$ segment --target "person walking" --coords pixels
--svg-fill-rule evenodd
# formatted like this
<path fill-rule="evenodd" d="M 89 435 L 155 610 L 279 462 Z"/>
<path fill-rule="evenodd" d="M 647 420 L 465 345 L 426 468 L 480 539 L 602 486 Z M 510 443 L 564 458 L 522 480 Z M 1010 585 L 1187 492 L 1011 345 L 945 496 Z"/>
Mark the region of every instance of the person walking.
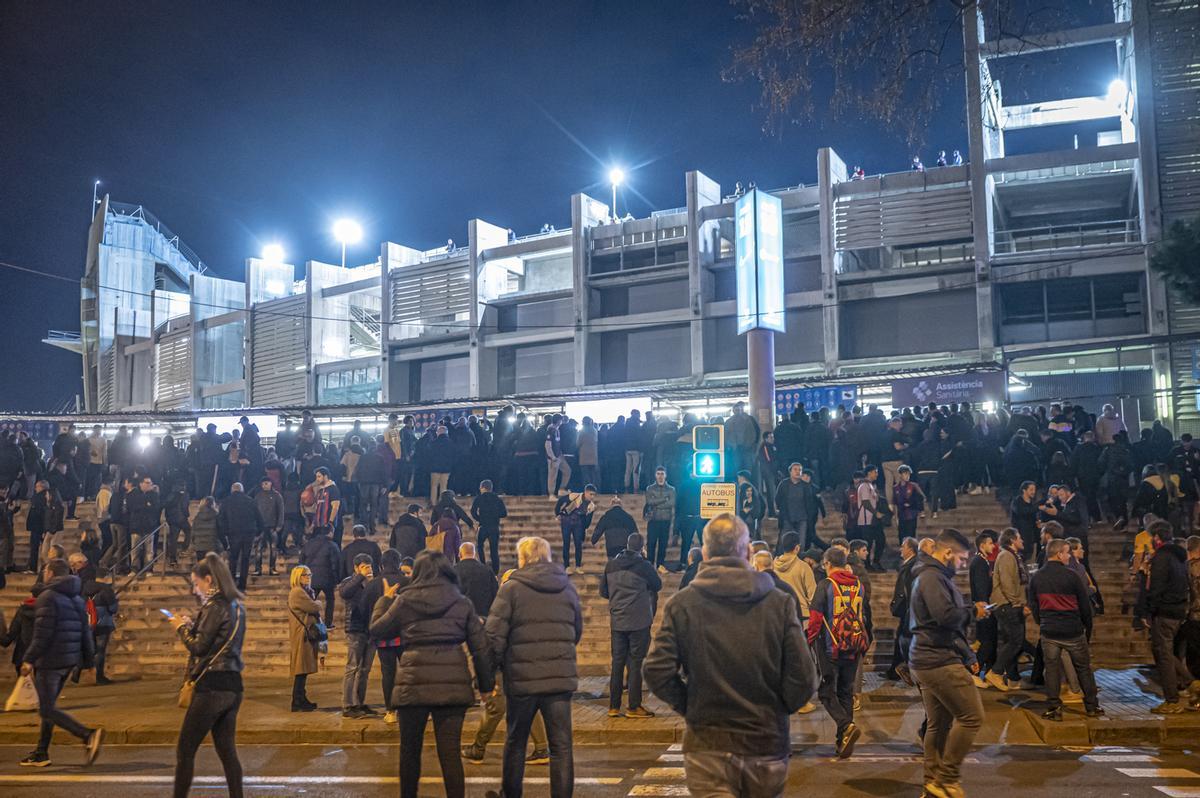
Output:
<path fill-rule="evenodd" d="M 290 590 L 287 602 L 289 613 L 288 627 L 289 637 L 289 660 L 290 672 L 293 677 L 293 687 L 291 705 L 291 712 L 310 712 L 317 709 L 317 704 L 308 699 L 306 691 L 307 676 L 318 671 L 318 647 L 324 642 L 321 638 L 327 635 L 327 631 L 321 628 L 321 604 L 315 598 L 311 588 L 312 573 L 308 567 L 300 565 L 292 569 L 290 577 Z"/>
<path fill-rule="evenodd" d="M 628 668 L 629 708 L 624 717 L 635 718 L 650 718 L 655 714 L 644 707 L 642 701 L 642 666 L 648 650 L 651 626 L 657 609 L 657 596 L 662 587 L 662 582 L 654 567 L 643 556 L 644 540 L 640 534 L 634 533 L 628 536 L 625 550 L 608 561 L 600 580 L 599 595 L 609 601 L 611 652 L 610 695 L 609 717 L 621 717 L 622 686 L 625 682 Z"/>
<path fill-rule="evenodd" d="M 1181 694 L 1193 687 L 1193 677 L 1176 649 L 1176 641 L 1181 627 L 1187 616 L 1190 599 L 1190 585 L 1186 550 L 1175 542 L 1173 527 L 1168 521 L 1155 521 L 1148 528 L 1155 550 L 1150 562 L 1150 570 L 1146 594 L 1146 605 L 1150 620 L 1150 642 L 1156 670 L 1164 701 L 1151 710 L 1157 714 L 1176 714 L 1186 709 L 1186 702 L 1181 700 Z"/>
<path fill-rule="evenodd" d="M 310 590 L 314 598 L 319 595 L 324 598 L 324 624 L 329 629 L 334 628 L 334 614 L 336 599 L 336 587 L 341 582 L 342 565 L 340 548 L 328 536 L 328 526 L 314 527 L 312 535 L 304 544 L 299 555 L 299 564 L 307 567 Z"/>
<path fill-rule="evenodd" d="M 568 798 L 573 794 L 574 771 L 570 697 L 579 685 L 575 651 L 583 630 L 582 610 L 577 593 L 561 564 L 552 562 L 550 544 L 542 538 L 524 537 L 517 544 L 518 568 L 499 590 L 485 625 L 494 660 L 502 670 L 507 709 L 507 723 L 501 792 L 507 798 L 522 798 L 526 747 L 534 714 L 540 712 L 545 722 L 550 753 L 550 798 Z"/>
<path fill-rule="evenodd" d="M 889 607 L 892 614 L 898 621 L 894 636 L 893 654 L 891 663 L 885 677 L 890 680 L 900 679 L 899 669 L 903 664 L 907 669 L 907 651 L 902 646 L 902 638 L 906 636 L 911 593 L 914 576 L 913 571 L 917 561 L 918 543 L 916 537 L 906 537 L 901 541 L 900 550 L 901 560 Z"/>
<path fill-rule="evenodd" d="M 501 673 L 496 671 L 496 687 L 491 693 L 483 696 L 483 715 L 473 741 L 462 748 L 462 758 L 472 764 L 481 764 L 485 761 L 487 747 L 500 723 L 507 716 L 507 703 Z M 550 761 L 546 730 L 545 724 L 540 713 L 534 713 L 530 729 L 530 737 L 533 749 L 526 759 L 526 765 L 548 765 Z M 503 575 L 501 583 L 506 582 L 517 569 L 510 569 Z"/>
<path fill-rule="evenodd" d="M 799 617 L 803 623 L 807 623 L 811 604 L 816 588 L 816 580 L 812 568 L 801 556 L 800 537 L 796 532 L 788 532 L 781 535 L 779 548 L 782 552 L 774 558 L 774 571 L 793 591 L 798 599 L 800 611 Z"/>
<path fill-rule="evenodd" d="M 220 553 L 222 549 L 219 521 L 218 505 L 214 497 L 208 496 L 201 500 L 195 516 L 191 522 L 192 536 L 192 547 L 197 562 L 203 560 L 208 551 Z"/>
<path fill-rule="evenodd" d="M 392 726 L 398 723 L 398 716 L 392 703 L 392 688 L 395 682 L 395 674 L 403 641 L 398 637 L 379 639 L 371 637 L 371 643 L 375 647 L 379 665 L 381 689 L 385 711 L 384 721 Z M 409 583 L 409 578 L 402 570 L 402 560 L 399 550 L 389 549 L 383 552 L 381 559 L 381 570 L 377 577 L 366 583 L 364 602 L 371 612 L 385 591 L 395 585 L 402 587 Z"/>
<path fill-rule="evenodd" d="M 968 541 L 958 530 L 947 528 L 936 537 L 931 553 L 919 553 L 910 603 L 910 625 L 909 668 L 921 691 L 927 722 L 924 737 L 924 791 L 933 798 L 960 798 L 965 794 L 961 786 L 961 766 L 982 724 L 983 708 L 979 692 L 970 676 L 978 667 L 965 635 L 973 613 L 954 581 L 955 573 L 965 564 L 969 551 Z M 976 607 L 976 614 L 982 614 L 982 608 Z"/>
<path fill-rule="evenodd" d="M 459 558 L 455 568 L 462 593 L 470 600 L 480 618 L 486 618 L 497 593 L 499 585 L 495 573 L 478 559 L 478 551 L 476 545 L 470 542 L 463 542 L 459 548 Z"/>
<path fill-rule="evenodd" d="M 1020 680 L 1018 659 L 1025 646 L 1025 618 L 1032 614 L 1027 602 L 1029 575 L 1022 555 L 1023 541 L 1017 529 L 1009 528 L 1001 532 L 998 551 L 993 568 L 993 585 L 990 603 L 995 606 L 992 615 L 996 618 L 997 648 L 995 663 L 986 676 L 986 683 L 1003 692 L 1018 689 Z"/>
<path fill-rule="evenodd" d="M 131 548 L 132 570 L 136 572 L 141 570 L 157 551 L 158 543 L 158 532 L 162 511 L 162 505 L 159 495 L 159 490 L 150 477 L 143 475 L 138 484 L 138 488 L 125 496 L 124 507 L 129 533 Z M 148 544 L 138 545 L 145 538 L 153 538 Z"/>
<path fill-rule="evenodd" d="M 816 649 L 821 675 L 819 698 L 836 725 L 835 751 L 839 758 L 849 758 L 861 733 L 854 722 L 855 687 L 860 662 L 870 647 L 870 605 L 862 584 L 851 569 L 845 552 L 839 547 L 832 547 L 823 554 L 823 565 L 827 576 L 817 585 L 806 621 L 808 643 Z"/>
<path fill-rule="evenodd" d="M 617 495 L 611 499 L 610 507 L 600 519 L 591 537 L 592 546 L 598 546 L 603 537 L 607 560 L 612 559 L 626 550 L 626 546 L 630 535 L 638 533 L 637 524 L 631 515 L 624 509 L 621 497 Z"/>
<path fill-rule="evenodd" d="M 104 735 L 103 727 L 89 728 L 55 706 L 68 675 L 77 667 L 92 668 L 95 651 L 79 577 L 72 574 L 66 561 L 56 558 L 48 561 L 42 572 L 43 588 L 34 600 L 34 618 L 31 641 L 21 657 L 20 676 L 32 676 L 38 697 L 38 713 L 41 719 L 40 734 L 36 749 L 18 763 L 24 767 L 48 767 L 51 763 L 49 751 L 54 728 L 59 726 L 86 744 L 86 765 L 92 765 L 100 753 Z"/>
<path fill-rule="evenodd" d="M 370 554 L 358 553 L 351 563 L 351 574 L 339 584 L 338 593 L 345 606 L 346 661 L 343 680 L 342 716 L 351 720 L 379 715 L 366 704 L 366 694 L 369 675 L 375 655 L 375 648 L 369 635 L 370 620 L 373 608 L 365 603 L 370 595 L 367 588 L 374 578 L 374 564 Z"/>
<path fill-rule="evenodd" d="M 559 520 L 562 534 L 562 562 L 568 574 L 582 573 L 583 544 L 586 529 L 590 524 L 595 508 L 596 487 L 588 483 L 580 494 L 565 493 L 560 496 L 555 509 L 555 513 Z M 574 567 L 570 567 L 572 543 L 575 550 Z"/>
<path fill-rule="evenodd" d="M 995 530 L 986 529 L 979 532 L 975 538 L 975 554 L 970 560 L 968 566 L 968 578 L 971 604 L 985 606 L 990 603 L 994 587 L 994 563 L 999 553 Z M 977 619 L 975 623 L 975 635 L 978 643 L 977 656 L 981 675 L 992 672 L 997 657 L 998 637 L 997 618 L 990 614 L 986 617 Z M 987 688 L 988 683 L 976 676 L 976 687 Z M 1004 677 L 1003 670 L 999 676 Z"/>
<path fill-rule="evenodd" d="M 1089 639 L 1091 633 L 1093 614 L 1086 586 L 1068 566 L 1071 557 L 1069 544 L 1064 539 L 1054 539 L 1047 545 L 1046 564 L 1033 575 L 1029 586 L 1030 606 L 1034 620 L 1039 624 L 1045 671 L 1045 688 L 1048 706 L 1042 716 L 1044 720 L 1062 721 L 1062 703 L 1060 695 L 1063 672 L 1063 653 L 1067 654 L 1082 690 L 1086 715 L 1091 718 L 1102 717 L 1095 679 L 1091 666 Z"/>
<path fill-rule="evenodd" d="M 268 550 L 268 575 L 275 576 L 277 550 L 285 544 L 283 534 L 285 518 L 284 500 L 282 494 L 275 489 L 273 480 L 267 475 L 260 480 L 259 489 L 253 500 L 262 520 L 262 533 L 253 547 L 256 551 L 254 569 L 256 576 L 260 576 L 262 572 L 263 550 Z"/>
<path fill-rule="evenodd" d="M 218 528 L 229 552 L 230 571 L 234 574 L 239 590 L 245 591 L 249 573 L 251 549 L 255 541 L 261 537 L 264 531 L 264 521 L 254 501 L 245 493 L 241 482 L 233 482 L 230 487 L 230 494 L 222 500 L 218 512 Z"/>
<path fill-rule="evenodd" d="M 425 541 L 427 530 L 424 523 L 419 516 L 420 506 L 416 504 L 409 504 L 405 513 L 400 515 L 395 523 L 389 536 L 389 549 L 397 550 L 402 558 L 415 558 L 416 554 L 425 548 Z"/>
<path fill-rule="evenodd" d="M 107 651 L 109 642 L 116 626 L 116 620 L 119 609 L 119 601 L 111 583 L 99 581 L 96 576 L 96 571 L 85 558 L 81 569 L 75 573 L 81 578 L 81 593 L 86 605 L 90 603 L 89 622 L 92 629 L 95 652 L 94 662 L 95 680 L 97 685 L 107 685 L 113 683 L 106 675 Z M 71 677 L 77 680 L 78 672 Z M 77 553 L 72 558 L 84 556 Z"/>
<path fill-rule="evenodd" d="M 490 549 L 490 557 L 493 574 L 499 574 L 499 545 L 501 534 L 501 520 L 507 517 L 507 508 L 502 498 L 494 492 L 493 483 L 490 479 L 480 481 L 479 494 L 472 502 L 470 514 L 478 524 L 477 544 L 480 560 L 485 560 L 485 543 Z"/>
<path fill-rule="evenodd" d="M 676 593 L 665 604 L 661 622 L 643 668 L 647 687 L 687 721 L 683 745 L 687 785 L 692 795 L 781 796 L 785 789 L 790 754 L 789 717 L 811 699 L 816 682 L 813 660 L 791 598 L 777 588 L 770 574 L 756 571 L 749 564 L 749 533 L 744 523 L 728 512 L 711 520 L 703 530 L 703 562 L 689 587 Z"/>
<path fill-rule="evenodd" d="M 163 502 L 163 515 L 167 526 L 166 537 L 166 554 L 169 566 L 172 570 L 178 567 L 178 554 L 181 549 L 185 550 L 191 547 L 192 531 L 188 513 L 190 500 L 185 479 L 176 477 L 170 492 Z M 182 547 L 179 539 L 183 536 Z"/>
<path fill-rule="evenodd" d="M 916 482 L 912 481 L 912 469 L 907 465 L 900 465 L 896 472 L 897 480 L 892 489 L 887 495 L 892 501 L 895 514 L 898 521 L 898 542 L 902 542 L 905 538 L 916 537 L 918 521 L 925 508 L 925 496 Z"/>
<path fill-rule="evenodd" d="M 240 798 L 243 794 L 243 770 L 236 749 L 237 716 L 243 699 L 243 667 L 242 650 L 246 627 L 244 598 L 237 588 L 229 568 L 216 553 L 211 552 L 195 564 L 191 572 L 192 591 L 202 604 L 194 619 L 184 614 L 173 616 L 170 621 L 189 656 L 186 671 L 186 680 L 193 685 L 193 694 L 182 721 L 176 748 L 176 764 L 174 778 L 174 798 L 186 798 L 193 782 L 195 756 L 205 737 L 211 734 L 214 748 L 222 764 L 230 798 Z"/>
<path fill-rule="evenodd" d="M 655 482 L 644 490 L 643 518 L 647 521 L 647 558 L 658 570 L 660 574 L 666 573 L 665 563 L 670 536 L 676 513 L 676 489 L 667 482 L 667 473 L 664 467 L 660 466 L 655 469 Z"/>
<path fill-rule="evenodd" d="M 437 752 L 442 771 L 443 784 L 448 798 L 465 797 L 465 781 L 459 749 L 466 710 L 477 701 L 463 643 L 472 655 L 475 676 L 480 692 L 486 694 L 494 689 L 493 667 L 483 626 L 470 601 L 461 592 L 452 563 L 442 552 L 425 550 L 414 560 L 412 582 L 402 589 L 397 586 L 387 588 L 373 609 L 370 633 L 376 639 L 399 637 L 405 642 L 396 671 L 392 704 L 398 709 L 400 733 L 400 795 L 404 798 L 415 798 L 419 791 L 423 740 L 426 726 L 432 716 Z"/>
<path fill-rule="evenodd" d="M 357 557 L 364 554 L 369 557 L 374 570 L 379 570 L 382 552 L 378 544 L 368 538 L 368 526 L 356 524 L 352 528 L 352 540 L 341 549 L 341 573 L 347 575 L 353 575 L 355 568 L 354 564 Z"/>

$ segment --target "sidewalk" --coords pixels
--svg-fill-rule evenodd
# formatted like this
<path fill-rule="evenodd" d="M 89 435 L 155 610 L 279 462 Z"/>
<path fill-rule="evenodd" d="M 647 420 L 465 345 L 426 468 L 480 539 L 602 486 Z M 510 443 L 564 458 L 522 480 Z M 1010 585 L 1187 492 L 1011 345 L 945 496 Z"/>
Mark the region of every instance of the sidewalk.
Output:
<path fill-rule="evenodd" d="M 1174 744 L 1200 736 L 1200 712 L 1163 718 L 1148 711 L 1158 701 L 1147 679 L 1135 670 L 1101 671 L 1097 673 L 1106 720 L 1087 720 L 1078 706 L 1068 706 L 1063 723 L 1042 722 L 1043 700 L 1038 693 L 983 691 L 986 720 L 977 741 L 981 744 Z M 340 717 L 340 674 L 325 672 L 310 678 L 309 695 L 321 708 L 312 713 L 290 713 L 291 680 L 247 678 L 245 699 L 239 715 L 238 740 L 244 744 L 313 744 L 326 745 L 397 744 L 397 729 L 378 720 L 346 720 Z M 111 744 L 169 745 L 175 742 L 183 711 L 176 706 L 178 682 L 171 680 L 129 681 L 101 687 L 90 684 L 68 685 L 59 706 L 88 724 L 104 724 Z M 672 743 L 682 740 L 684 721 L 651 696 L 646 703 L 658 715 L 651 719 L 607 718 L 607 678 L 583 677 L 573 705 L 574 740 L 580 744 Z M 864 693 L 864 708 L 857 719 L 866 743 L 897 744 L 915 749 L 923 711 L 915 690 L 868 673 Z M 792 737 L 795 745 L 831 746 L 835 727 L 823 708 L 792 719 Z M 0 744 L 34 745 L 38 731 L 38 718 L 31 712 L 0 713 Z M 373 673 L 368 698 L 378 710 L 381 697 L 377 673 Z M 468 738 L 478 726 L 481 710 L 471 709 L 465 727 Z M 13 679 L 0 680 L 0 689 L 6 697 Z M 503 738 L 503 723 L 492 745 Z"/>

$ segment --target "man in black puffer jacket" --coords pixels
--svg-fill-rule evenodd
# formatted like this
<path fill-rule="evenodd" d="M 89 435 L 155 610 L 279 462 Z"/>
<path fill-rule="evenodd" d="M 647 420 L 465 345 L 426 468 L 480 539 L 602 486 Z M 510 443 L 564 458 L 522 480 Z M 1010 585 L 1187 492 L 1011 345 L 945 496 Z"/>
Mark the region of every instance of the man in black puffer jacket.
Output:
<path fill-rule="evenodd" d="M 68 714 L 56 709 L 56 701 L 70 672 L 76 667 L 91 668 L 94 656 L 94 643 L 81 590 L 80 578 L 70 574 L 68 563 L 60 558 L 48 561 L 43 573 L 45 588 L 37 597 L 34 608 L 35 619 L 32 640 L 23 657 L 21 675 L 33 674 L 38 696 L 41 721 L 40 739 L 36 750 L 19 764 L 30 767 L 44 767 L 51 764 L 48 752 L 54 728 L 59 725 L 87 745 L 87 764 L 92 764 L 99 752 L 104 732 L 102 728 L 88 729 Z"/>
<path fill-rule="evenodd" d="M 1151 711 L 1160 714 L 1176 714 L 1186 709 L 1184 702 L 1180 701 L 1180 690 L 1186 691 L 1191 685 L 1193 678 L 1184 661 L 1176 655 L 1175 640 L 1188 612 L 1190 592 L 1186 550 L 1174 541 L 1172 524 L 1166 521 L 1158 521 L 1151 524 L 1147 531 L 1151 534 L 1155 549 L 1151 562 L 1146 601 L 1150 616 L 1150 637 L 1152 652 L 1164 700 Z"/>
<path fill-rule="evenodd" d="M 507 702 L 507 728 L 503 763 L 502 794 L 507 798 L 520 798 L 522 794 L 526 746 L 534 714 L 540 712 L 545 721 L 551 755 L 550 772 L 550 791 L 552 798 L 571 795 L 574 781 L 571 717 L 571 696 L 578 684 L 575 648 L 582 635 L 583 624 L 579 597 L 561 564 L 551 562 L 550 544 L 542 538 L 526 537 L 517 542 L 518 568 L 498 592 L 485 626 L 495 662 L 502 668 Z"/>
<path fill-rule="evenodd" d="M 694 793 L 781 796 L 785 788 L 790 754 L 789 716 L 810 701 L 817 683 L 814 662 L 794 608 L 794 599 L 777 588 L 770 574 L 755 571 L 748 562 L 749 532 L 743 520 L 725 513 L 710 521 L 703 531 L 703 562 L 689 587 L 676 593 L 665 605 L 662 621 L 644 666 L 647 687 L 687 720 L 683 745 L 689 785 Z"/>
<path fill-rule="evenodd" d="M 642 705 L 642 666 L 649 646 L 650 634 L 662 581 L 654 567 L 643 555 L 644 541 L 639 533 L 628 534 L 625 550 L 608 561 L 600 582 L 600 595 L 609 601 L 611 641 L 610 717 L 619 716 L 626 668 L 628 668 L 629 703 L 628 717 L 647 718 L 654 715 Z"/>

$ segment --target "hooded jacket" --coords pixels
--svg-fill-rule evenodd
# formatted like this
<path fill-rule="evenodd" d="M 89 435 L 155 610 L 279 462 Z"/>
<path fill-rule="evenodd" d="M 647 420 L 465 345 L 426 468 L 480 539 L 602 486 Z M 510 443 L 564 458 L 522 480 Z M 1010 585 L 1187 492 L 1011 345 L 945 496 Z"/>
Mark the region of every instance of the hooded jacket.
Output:
<path fill-rule="evenodd" d="M 401 638 L 403 643 L 391 695 L 393 706 L 431 705 L 436 706 L 467 706 L 475 704 L 476 698 L 463 645 L 465 641 L 472 656 L 480 692 L 485 694 L 494 689 L 493 667 L 483 626 L 472 605 L 452 582 L 441 578 L 401 588 L 394 598 L 383 596 L 376 602 L 370 626 L 370 635 L 376 639 Z"/>
<path fill-rule="evenodd" d="M 1165 618 L 1182 620 L 1187 618 L 1190 596 L 1188 567 L 1186 550 L 1181 546 L 1173 542 L 1166 542 L 1157 549 L 1151 561 L 1147 592 L 1147 606 L 1151 614 Z"/>
<path fill-rule="evenodd" d="M 505 690 L 511 695 L 538 695 L 573 692 L 578 684 L 575 648 L 582 635 L 583 625 L 581 608 L 577 593 L 560 563 L 539 562 L 517 569 L 506 583 L 500 587 L 487 619 L 486 629 L 494 660 L 503 670 Z"/>
<path fill-rule="evenodd" d="M 626 548 L 629 536 L 638 532 L 637 524 L 631 515 L 620 506 L 615 506 L 606 511 L 599 521 L 591 537 L 591 542 L 595 545 L 603 536 L 607 555 L 610 559 L 617 556 Z"/>
<path fill-rule="evenodd" d="M 687 589 L 678 592 L 665 604 L 662 621 L 643 667 L 647 687 L 687 720 L 683 746 L 685 752 L 716 751 L 738 755 L 785 756 L 790 752 L 789 716 L 809 700 L 817 682 L 813 660 L 790 598 L 777 588 L 770 574 L 755 572 L 745 560 L 730 556 L 704 561 Z"/>
<path fill-rule="evenodd" d="M 609 600 L 610 627 L 613 631 L 632 632 L 650 628 L 653 622 L 657 603 L 657 595 L 662 587 L 662 582 L 653 565 L 639 553 L 626 549 L 608 561 L 601 577 L 599 590 L 602 597 Z"/>
<path fill-rule="evenodd" d="M 400 516 L 394 525 L 389 538 L 389 548 L 397 549 L 403 557 L 413 558 L 425 547 L 426 527 L 419 517 L 406 512 Z"/>
<path fill-rule="evenodd" d="M 220 536 L 217 511 L 201 504 L 192 523 L 192 545 L 195 551 L 199 552 L 216 551 L 220 550 Z"/>
<path fill-rule="evenodd" d="M 912 636 L 909 648 L 909 665 L 915 669 L 930 669 L 953 664 L 971 663 L 975 660 L 966 639 L 966 631 L 972 617 L 972 609 L 954 583 L 954 570 L 952 566 L 945 566 L 928 554 L 920 553 L 914 571 L 915 577 L 910 601 L 909 626 Z"/>
<path fill-rule="evenodd" d="M 90 663 L 94 656 L 94 640 L 89 626 L 85 603 L 81 595 L 81 581 L 74 574 L 53 578 L 38 595 L 34 604 L 34 622 L 32 639 L 23 656 L 23 662 L 32 664 L 35 669 L 67 669 Z"/>
<path fill-rule="evenodd" d="M 487 617 L 498 590 L 498 582 L 492 569 L 477 559 L 463 559 L 456 564 L 455 569 L 459 579 L 462 592 L 471 602 L 477 614 L 482 617 Z"/>
<path fill-rule="evenodd" d="M 832 639 L 830 631 L 835 621 L 836 586 L 853 590 L 857 588 L 862 610 L 862 622 L 868 635 L 872 634 L 872 624 L 870 600 L 861 580 L 850 571 L 833 571 L 818 585 L 809 610 L 804 619 L 807 624 L 807 638 L 810 644 L 819 646 L 825 657 L 832 657 Z"/>
<path fill-rule="evenodd" d="M 808 618 L 809 610 L 816 588 L 816 581 L 815 576 L 810 565 L 806 562 L 795 552 L 787 552 L 775 558 L 773 567 L 776 574 L 791 587 L 799 602 L 802 620 Z"/>

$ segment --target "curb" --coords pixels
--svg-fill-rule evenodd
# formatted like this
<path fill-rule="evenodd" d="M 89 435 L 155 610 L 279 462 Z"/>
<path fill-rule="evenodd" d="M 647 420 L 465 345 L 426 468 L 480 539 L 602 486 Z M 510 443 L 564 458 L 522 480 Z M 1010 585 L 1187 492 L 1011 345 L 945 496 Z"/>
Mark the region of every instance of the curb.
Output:
<path fill-rule="evenodd" d="M 1044 744 L 1057 746 L 1120 745 L 1178 746 L 1191 745 L 1200 737 L 1200 717 L 1142 717 L 1107 719 L 1088 719 L 1082 716 L 1071 717 L 1065 714 L 1062 722 L 1047 721 L 1041 718 L 1041 712 L 1023 709 L 1030 724 Z"/>

